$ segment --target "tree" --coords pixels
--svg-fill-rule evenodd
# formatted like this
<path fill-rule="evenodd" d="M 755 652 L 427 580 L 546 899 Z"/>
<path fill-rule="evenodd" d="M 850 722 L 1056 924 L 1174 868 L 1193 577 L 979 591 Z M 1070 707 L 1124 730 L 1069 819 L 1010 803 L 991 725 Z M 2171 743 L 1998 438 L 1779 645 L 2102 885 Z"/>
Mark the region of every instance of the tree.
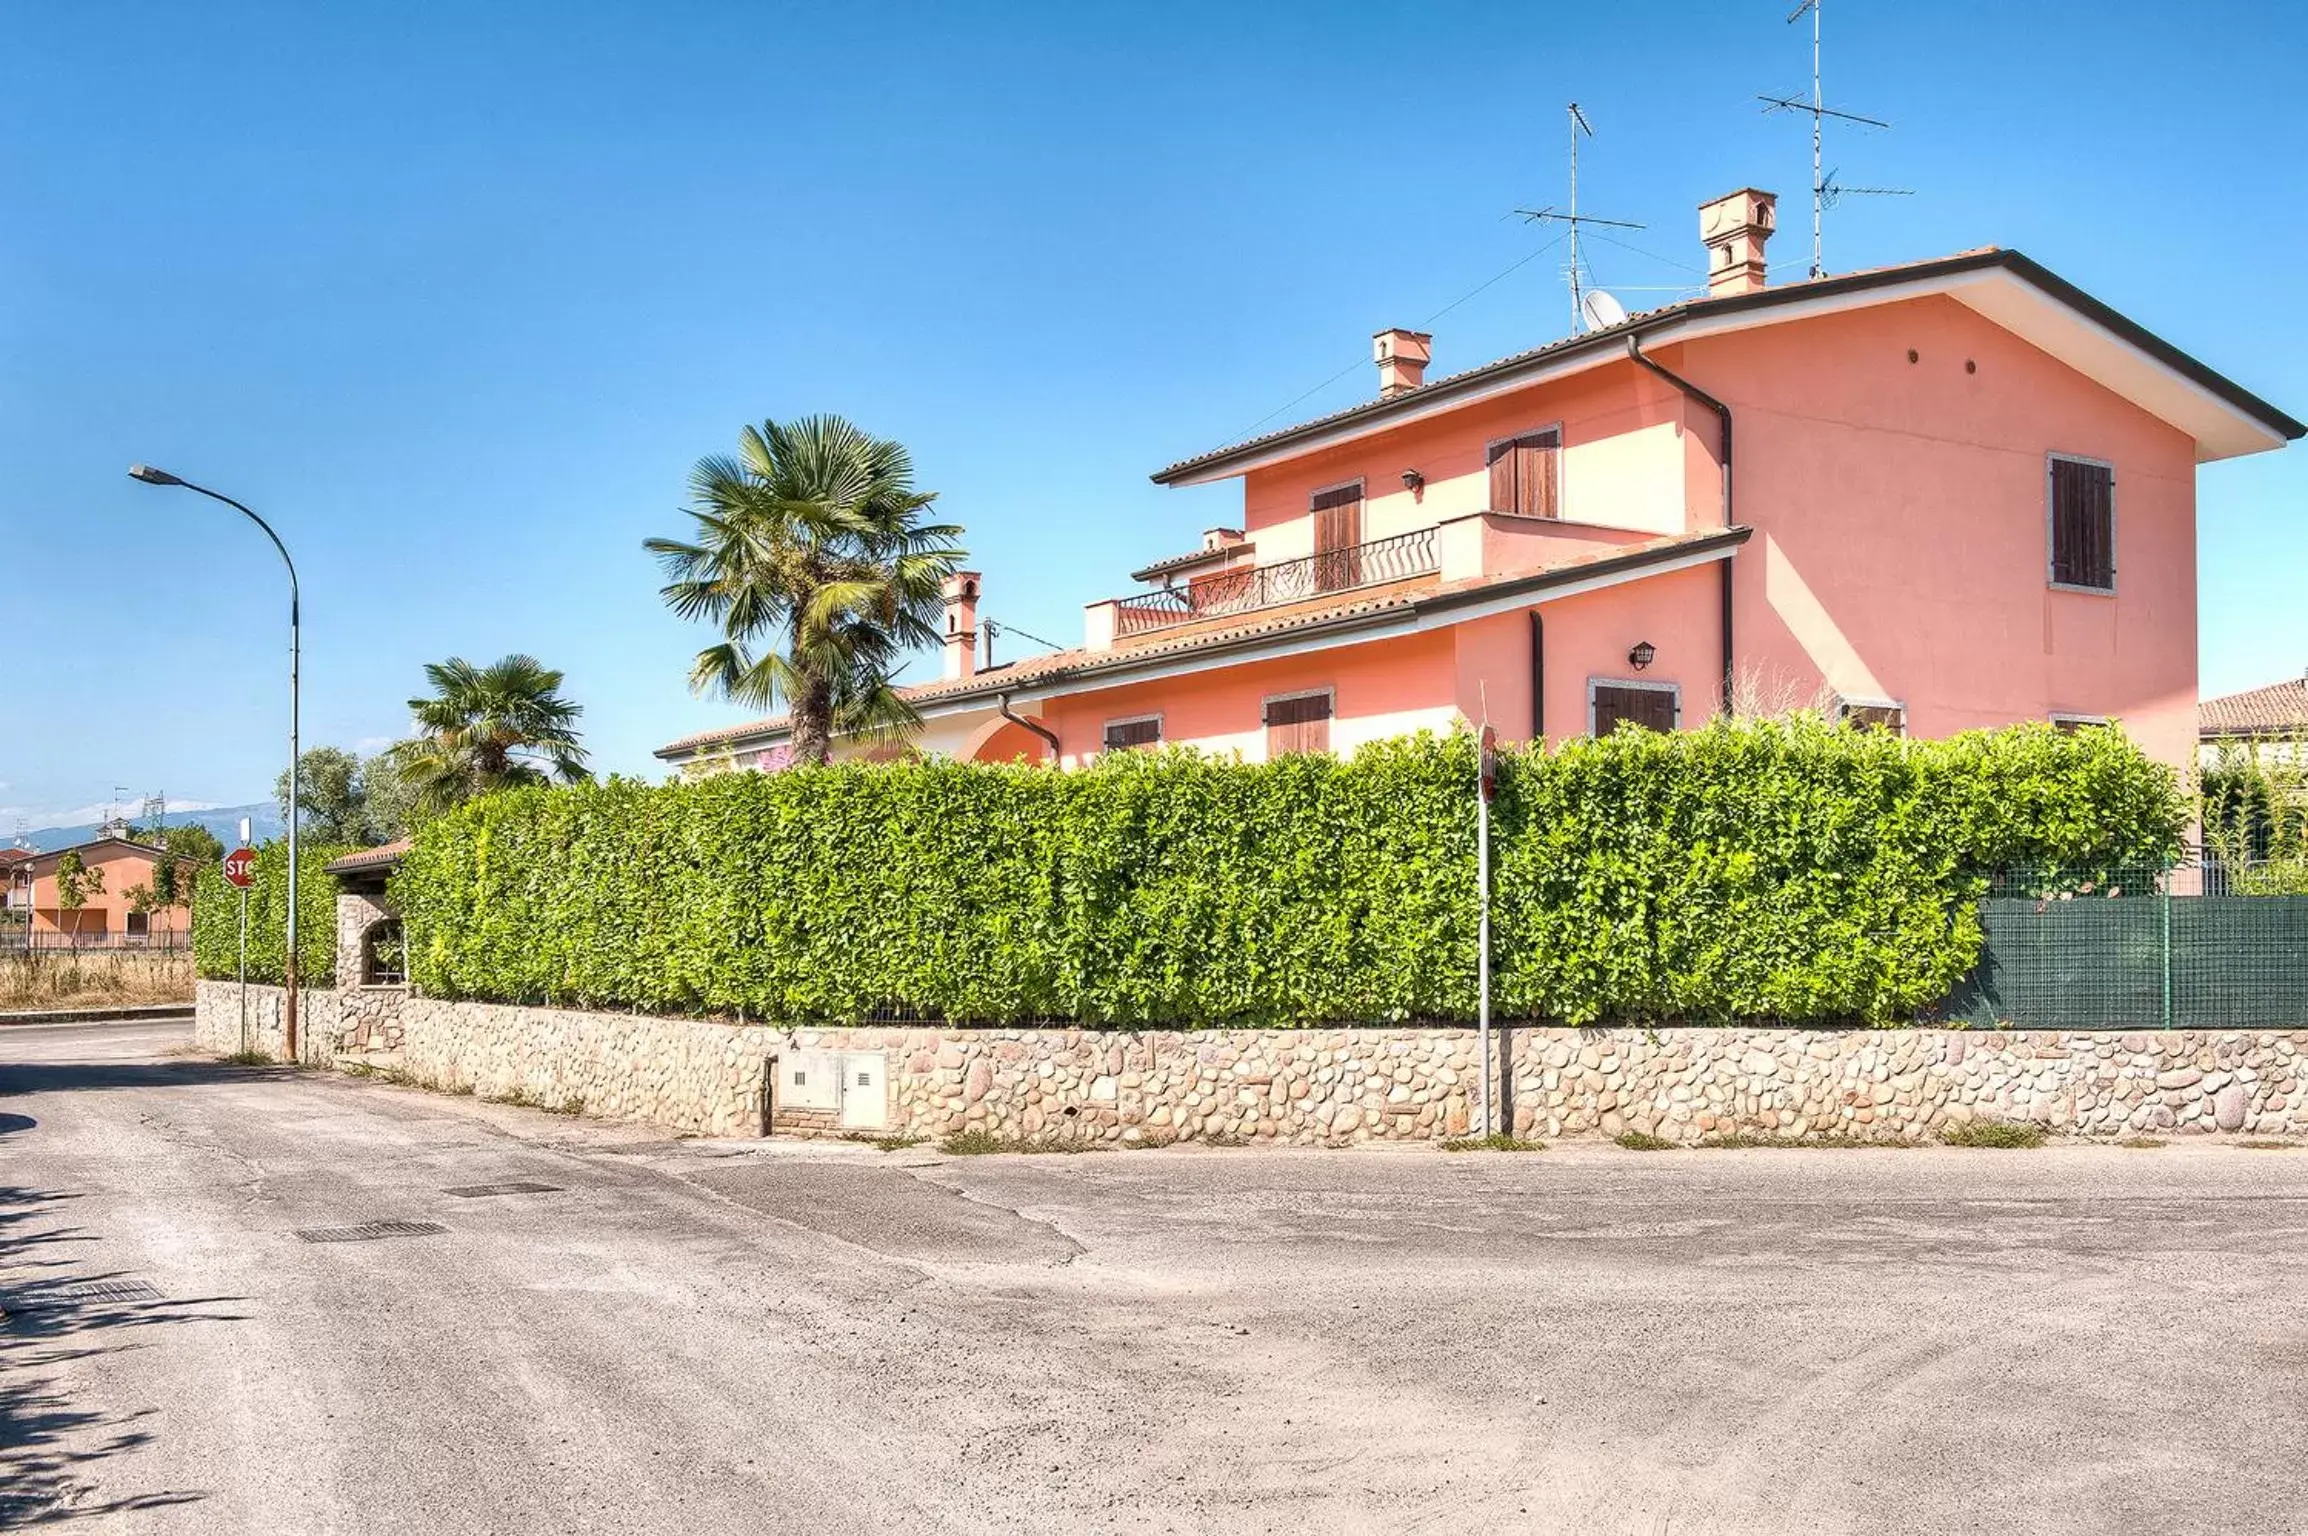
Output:
<path fill-rule="evenodd" d="M 165 856 L 156 861 L 150 886 L 137 886 L 128 891 L 133 910 L 166 914 L 170 909 L 191 907 L 200 867 L 221 861 L 224 849 L 219 839 L 205 827 L 190 822 L 171 827 L 130 829 L 133 839 L 162 849 Z M 134 905 L 141 892 L 146 903 L 141 907 Z"/>
<path fill-rule="evenodd" d="M 298 824 L 302 833 L 319 842 L 346 844 L 364 842 L 367 797 L 361 779 L 361 761 L 355 754 L 336 747 L 323 746 L 306 750 L 298 760 Z M 285 824 L 289 817 L 289 774 L 285 769 L 276 780 L 275 797 Z"/>
<path fill-rule="evenodd" d="M 423 818 L 414 787 L 400 770 L 397 761 L 390 752 L 372 756 L 361 765 L 361 786 L 366 804 L 362 842 L 373 846 L 411 834 Z"/>
<path fill-rule="evenodd" d="M 520 785 L 585 779 L 586 759 L 575 724 L 583 709 L 559 695 L 563 673 L 544 667 L 532 657 L 515 653 L 482 669 L 459 657 L 424 668 L 435 695 L 408 701 L 419 734 L 390 749 L 390 770 L 404 780 L 417 808 L 436 813 L 493 790 Z"/>
<path fill-rule="evenodd" d="M 919 717 L 889 682 L 907 650 L 939 642 L 944 583 L 966 553 L 954 543 L 960 527 L 921 521 L 936 495 L 914 490 L 912 459 L 900 443 L 872 437 L 841 417 L 817 416 L 744 428 L 737 455 L 699 459 L 690 476 L 693 542 L 654 537 L 644 542 L 668 578 L 660 596 L 680 617 L 719 625 L 722 641 L 698 653 L 690 671 L 690 686 L 765 710 L 783 701 L 791 717 L 791 744 L 796 762 L 827 762 L 835 733 L 890 740 L 919 727 Z"/>
<path fill-rule="evenodd" d="M 76 939 L 79 931 L 79 911 L 84 907 L 89 896 L 102 893 L 104 889 L 104 872 L 102 867 L 89 867 L 76 849 L 64 853 L 57 864 L 56 879 L 59 912 L 71 914 L 70 932 Z"/>

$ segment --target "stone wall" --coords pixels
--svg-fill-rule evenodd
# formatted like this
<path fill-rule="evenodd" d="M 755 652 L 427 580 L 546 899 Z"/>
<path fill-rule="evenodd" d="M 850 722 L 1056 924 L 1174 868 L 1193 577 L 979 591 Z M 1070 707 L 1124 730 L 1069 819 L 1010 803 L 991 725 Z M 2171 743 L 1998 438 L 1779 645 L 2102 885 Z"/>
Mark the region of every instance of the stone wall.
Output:
<path fill-rule="evenodd" d="M 305 1003 L 304 1059 L 325 1063 L 350 1047 L 422 1084 L 714 1134 L 757 1134 L 772 1058 L 788 1063 L 801 1052 L 863 1052 L 879 1058 L 886 1081 L 853 1127 L 933 1138 L 976 1128 L 1004 1137 L 1066 1143 L 1224 1140 L 1311 1144 L 1436 1140 L 1470 1133 L 1478 1119 L 1475 1033 L 1459 1029 L 1154 1032 L 892 1028 L 797 1029 L 417 998 L 397 989 L 313 989 Z M 2074 1136 L 2232 1132 L 2277 1136 L 2308 1134 L 2308 1032 L 1970 1032 L 1953 1030 L 1517 1029 L 1499 1032 L 1510 1071 L 1500 1122 L 1539 1138 L 1644 1132 L 1687 1143 L 1730 1134 L 1928 1139 L 1972 1119 L 2028 1121 Z M 240 1048 L 236 985 L 200 982 L 196 1038 L 221 1052 Z M 254 1046 L 278 1052 L 280 989 L 250 986 Z M 774 1129 L 809 1134 L 839 1129 L 840 1114 L 789 1107 L 772 1091 Z"/>

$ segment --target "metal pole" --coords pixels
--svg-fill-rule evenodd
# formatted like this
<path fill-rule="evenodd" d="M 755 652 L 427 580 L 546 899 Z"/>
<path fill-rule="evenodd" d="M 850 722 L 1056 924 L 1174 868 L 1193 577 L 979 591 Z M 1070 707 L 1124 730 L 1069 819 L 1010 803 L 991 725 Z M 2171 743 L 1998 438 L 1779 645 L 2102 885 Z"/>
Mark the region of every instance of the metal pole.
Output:
<path fill-rule="evenodd" d="M 1489 830 L 1488 798 L 1478 781 L 1478 1049 L 1480 1060 L 1480 1099 L 1482 1134 L 1486 1137 L 1494 1134 L 1492 1081 L 1490 993 Z"/>
<path fill-rule="evenodd" d="M 247 926 L 247 891 L 243 887 L 239 892 L 239 944 L 238 967 L 240 1023 L 240 1050 L 244 1055 L 248 1050 L 248 1013 L 246 958 Z"/>
<path fill-rule="evenodd" d="M 274 545 L 286 566 L 291 588 L 291 691 L 288 835 L 289 873 L 288 877 L 287 950 L 284 971 L 285 988 L 284 1047 L 290 1062 L 297 1060 L 299 972 L 298 930 L 300 750 L 299 729 L 301 634 L 301 597 L 296 569 L 283 541 L 264 519 L 238 500 L 149 465 L 137 464 L 130 468 L 131 477 L 148 484 L 185 488 L 236 509 L 260 528 Z"/>

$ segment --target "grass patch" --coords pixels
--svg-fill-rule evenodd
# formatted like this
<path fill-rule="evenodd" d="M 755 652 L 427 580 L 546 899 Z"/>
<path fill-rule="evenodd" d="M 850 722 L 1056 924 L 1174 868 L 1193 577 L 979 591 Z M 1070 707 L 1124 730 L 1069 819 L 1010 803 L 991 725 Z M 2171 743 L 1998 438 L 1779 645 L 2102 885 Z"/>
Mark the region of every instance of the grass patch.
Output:
<path fill-rule="evenodd" d="M 2042 1126 L 2023 1122 L 1973 1121 L 1946 1129 L 1941 1138 L 1946 1146 L 1968 1148 L 2035 1149 L 2044 1145 L 2049 1136 Z"/>
<path fill-rule="evenodd" d="M 1487 1136 L 1451 1138 L 1441 1142 L 1441 1149 L 1447 1152 L 1534 1152 L 1546 1150 L 1544 1143 L 1503 1132 L 1495 1132 Z"/>
<path fill-rule="evenodd" d="M 923 1143 L 927 1138 L 910 1134 L 880 1134 L 856 1133 L 844 1138 L 872 1146 L 885 1153 L 904 1150 Z"/>
<path fill-rule="evenodd" d="M 1621 1133 L 1613 1139 L 1622 1149 L 1639 1152 L 1656 1152 L 1676 1149 L 1678 1144 L 1668 1139 L 1649 1133 L 1630 1130 Z"/>
<path fill-rule="evenodd" d="M 980 1128 L 958 1132 L 943 1139 L 939 1144 L 939 1150 L 949 1156 L 969 1156 L 1003 1154 L 1080 1154 L 1112 1151 L 1112 1146 L 1104 1143 L 1053 1141 L 1005 1138 Z"/>
<path fill-rule="evenodd" d="M 2300 1144 L 2292 1141 L 2258 1138 L 2235 1141 L 2234 1145 L 2242 1149 L 2276 1151 L 2296 1149 Z"/>
<path fill-rule="evenodd" d="M 278 1059 L 268 1053 L 258 1050 L 250 1049 L 228 1053 L 215 1058 L 221 1064 L 235 1066 L 277 1066 L 282 1064 Z"/>
<path fill-rule="evenodd" d="M 2131 1149 L 2160 1149 L 2169 1145 L 2165 1140 L 2147 1136 L 2134 1136 L 2122 1140 L 2116 1143 L 2117 1147 Z"/>

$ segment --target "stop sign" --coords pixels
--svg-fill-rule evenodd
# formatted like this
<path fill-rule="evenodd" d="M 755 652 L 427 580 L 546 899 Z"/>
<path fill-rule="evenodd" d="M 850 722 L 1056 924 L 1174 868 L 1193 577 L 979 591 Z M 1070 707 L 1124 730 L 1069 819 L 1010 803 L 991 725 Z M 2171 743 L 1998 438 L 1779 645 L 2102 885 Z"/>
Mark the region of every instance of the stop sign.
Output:
<path fill-rule="evenodd" d="M 256 855 L 253 849 L 244 846 L 235 849 L 225 855 L 222 861 L 222 870 L 225 878 L 237 888 L 245 890 L 254 884 Z"/>

